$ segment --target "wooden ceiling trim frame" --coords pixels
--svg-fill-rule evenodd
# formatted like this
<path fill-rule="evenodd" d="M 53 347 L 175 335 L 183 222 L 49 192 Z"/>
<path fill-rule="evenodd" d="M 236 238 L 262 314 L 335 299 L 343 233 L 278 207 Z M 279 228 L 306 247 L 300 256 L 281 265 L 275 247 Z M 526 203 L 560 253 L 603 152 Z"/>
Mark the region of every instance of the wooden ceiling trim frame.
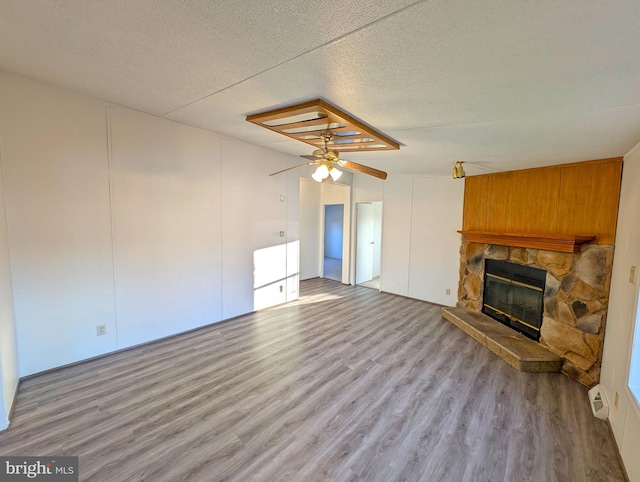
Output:
<path fill-rule="evenodd" d="M 349 133 L 353 131 L 358 133 L 344 136 L 336 136 L 334 140 L 355 140 L 354 145 L 330 142 L 328 146 L 341 152 L 396 150 L 400 148 L 399 144 L 384 134 L 345 113 L 338 108 L 320 99 L 311 101 L 287 107 L 247 116 L 247 121 L 315 147 L 323 144 L 317 139 L 304 139 L 305 136 L 311 136 L 329 129 L 333 134 L 342 132 Z M 292 122 L 287 124 L 271 125 L 266 124 L 277 120 L 312 113 L 321 113 L 319 117 L 314 119 Z M 300 132 L 290 133 L 285 130 L 297 129 L 318 126 L 318 129 Z M 339 123 L 340 127 L 326 129 L 326 125 Z"/>
<path fill-rule="evenodd" d="M 358 134 L 356 135 L 345 135 L 337 136 L 337 139 L 334 138 L 334 141 L 331 142 L 335 142 L 335 140 L 347 140 L 362 139 L 362 134 Z M 332 131 L 335 135 L 338 130 L 332 130 Z M 343 131 L 347 131 L 349 130 L 343 129 L 341 130 Z"/>

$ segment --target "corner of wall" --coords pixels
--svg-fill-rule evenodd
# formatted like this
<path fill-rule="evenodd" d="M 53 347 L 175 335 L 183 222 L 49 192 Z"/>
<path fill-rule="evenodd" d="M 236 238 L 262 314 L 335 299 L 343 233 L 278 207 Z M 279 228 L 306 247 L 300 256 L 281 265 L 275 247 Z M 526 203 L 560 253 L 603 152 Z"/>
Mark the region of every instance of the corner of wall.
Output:
<path fill-rule="evenodd" d="M 4 187 L 3 166 L 2 118 L 0 115 L 0 271 L 0 297 L 2 309 L 0 311 L 0 402 L 0 430 L 7 428 L 9 424 L 8 416 L 11 411 L 19 381 L 19 367 L 15 316 L 13 300 L 13 292 L 7 229 L 7 217 Z M 3 110 L 0 102 L 0 112 Z"/>
<path fill-rule="evenodd" d="M 623 156 L 623 160 L 627 160 L 628 158 L 632 156 L 639 150 L 640 150 L 640 142 L 639 142 L 630 149 L 630 151 Z"/>

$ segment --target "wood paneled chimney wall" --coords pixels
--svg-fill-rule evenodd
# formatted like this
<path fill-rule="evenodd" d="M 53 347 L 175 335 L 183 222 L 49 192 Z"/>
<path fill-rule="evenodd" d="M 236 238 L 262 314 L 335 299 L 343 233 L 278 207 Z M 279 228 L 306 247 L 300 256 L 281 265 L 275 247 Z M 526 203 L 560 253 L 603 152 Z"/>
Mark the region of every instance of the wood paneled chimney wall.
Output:
<path fill-rule="evenodd" d="M 614 244 L 622 168 L 622 157 L 539 168 L 467 177 L 465 183 L 463 222 L 463 231 L 477 231 L 506 234 L 595 235 L 594 244 Z"/>

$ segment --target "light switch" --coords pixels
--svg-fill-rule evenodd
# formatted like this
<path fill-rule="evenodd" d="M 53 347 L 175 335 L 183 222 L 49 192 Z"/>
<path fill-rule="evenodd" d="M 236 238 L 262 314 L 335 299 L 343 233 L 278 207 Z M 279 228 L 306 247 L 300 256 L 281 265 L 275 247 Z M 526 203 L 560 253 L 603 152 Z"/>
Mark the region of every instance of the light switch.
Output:
<path fill-rule="evenodd" d="M 629 276 L 629 282 L 635 285 L 636 283 L 637 272 L 637 268 L 636 266 L 632 266 L 630 267 Z"/>
<path fill-rule="evenodd" d="M 280 237 L 284 237 L 285 236 L 285 232 L 284 231 L 280 231 L 279 233 Z"/>

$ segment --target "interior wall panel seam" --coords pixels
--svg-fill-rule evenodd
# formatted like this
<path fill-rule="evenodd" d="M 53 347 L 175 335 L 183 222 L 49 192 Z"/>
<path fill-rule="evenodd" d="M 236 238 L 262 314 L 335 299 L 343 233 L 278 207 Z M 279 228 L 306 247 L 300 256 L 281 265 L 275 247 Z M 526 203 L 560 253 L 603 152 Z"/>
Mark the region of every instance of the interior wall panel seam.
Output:
<path fill-rule="evenodd" d="M 107 105 L 105 109 L 106 119 L 107 169 L 109 200 L 110 229 L 111 241 L 112 282 L 113 294 L 113 309 L 116 349 L 121 348 L 118 336 L 119 329 L 118 318 L 118 309 L 116 283 L 116 250 L 115 227 L 115 203 L 114 199 L 113 178 L 112 147 L 111 107 Z"/>
<path fill-rule="evenodd" d="M 219 298 L 220 302 L 219 317 L 219 321 L 223 320 L 225 311 L 224 282 L 224 254 L 223 231 L 223 202 L 224 198 L 223 193 L 223 151 L 222 146 L 223 142 L 222 138 L 218 137 L 218 165 L 219 169 L 218 173 L 219 201 L 218 206 L 220 215 L 218 220 L 219 238 L 220 247 L 219 252 Z"/>
<path fill-rule="evenodd" d="M 416 177 L 414 176 L 411 181 L 411 191 L 409 211 L 409 221 L 408 244 L 407 269 L 407 286 L 406 290 L 407 296 L 410 296 L 411 290 L 411 265 L 413 242 L 412 244 L 413 228 L 413 217 L 415 197 L 415 189 Z"/>

